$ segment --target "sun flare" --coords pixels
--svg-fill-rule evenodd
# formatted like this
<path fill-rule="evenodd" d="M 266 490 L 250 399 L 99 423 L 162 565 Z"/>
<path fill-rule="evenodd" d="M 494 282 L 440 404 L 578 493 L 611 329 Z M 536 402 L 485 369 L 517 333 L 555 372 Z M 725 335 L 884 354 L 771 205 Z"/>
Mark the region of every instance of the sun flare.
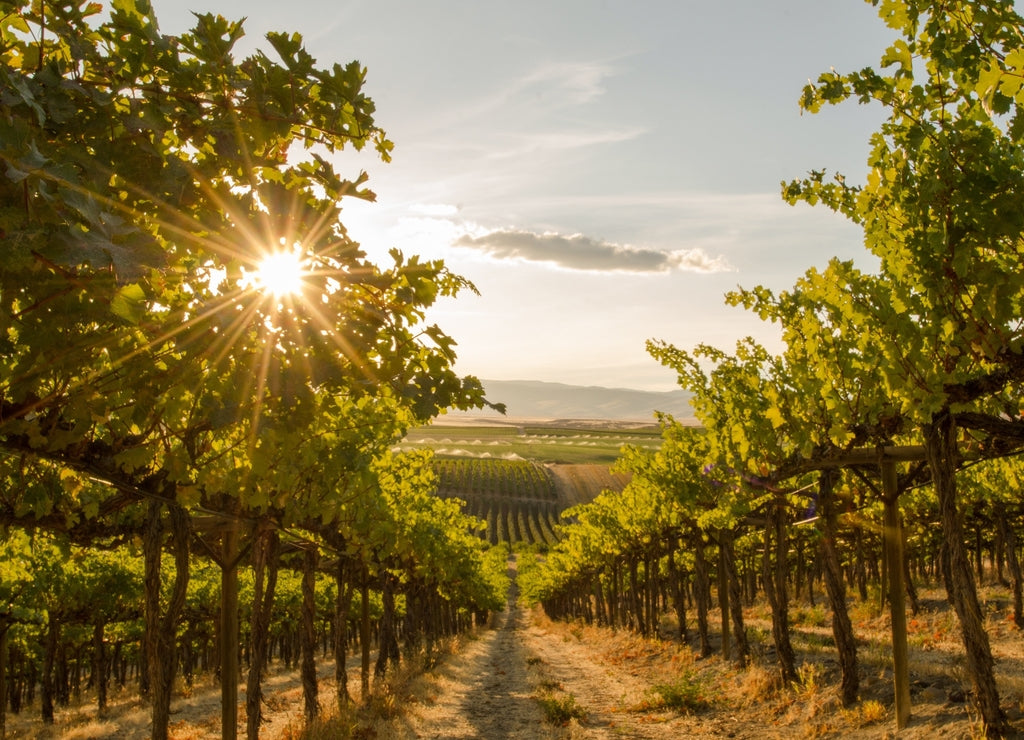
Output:
<path fill-rule="evenodd" d="M 260 289 L 277 297 L 297 294 L 301 292 L 304 277 L 306 272 L 301 255 L 296 252 L 281 251 L 271 254 L 264 258 L 259 265 L 255 274 L 255 285 Z"/>

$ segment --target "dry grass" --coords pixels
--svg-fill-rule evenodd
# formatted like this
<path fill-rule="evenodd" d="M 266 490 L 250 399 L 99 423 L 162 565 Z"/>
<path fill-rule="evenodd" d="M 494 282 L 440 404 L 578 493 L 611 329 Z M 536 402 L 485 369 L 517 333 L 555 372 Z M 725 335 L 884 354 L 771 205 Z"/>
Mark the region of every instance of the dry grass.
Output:
<path fill-rule="evenodd" d="M 799 681 L 784 688 L 773 660 L 769 613 L 762 604 L 744 611 L 754 658 L 745 670 L 737 670 L 717 657 L 699 660 L 689 645 L 643 639 L 630 633 L 580 625 L 546 624 L 553 638 L 597 645 L 603 663 L 642 677 L 651 687 L 683 683 L 704 686 L 712 699 L 697 712 L 710 723 L 741 708 L 744 726 L 770 729 L 769 737 L 881 738 L 894 734 L 891 634 L 888 613 L 880 611 L 877 597 L 864 602 L 851 601 L 850 612 L 858 645 L 861 685 L 860 702 L 845 709 L 840 702 L 839 679 L 829 611 L 818 603 L 793 605 L 791 639 L 797 654 Z M 908 620 L 912 683 L 912 722 L 898 735 L 902 739 L 983 737 L 982 728 L 972 711 L 958 623 L 940 589 L 921 589 L 922 611 Z M 1007 589 L 988 587 L 980 593 L 988 608 L 986 623 L 997 661 L 996 669 L 1003 705 L 1014 727 L 1024 730 L 1024 639 L 1009 617 Z M 674 624 L 663 624 L 665 634 L 671 634 Z M 711 613 L 711 625 L 717 624 L 717 613 Z"/>
<path fill-rule="evenodd" d="M 66 740 L 92 740 L 96 738 L 109 737 L 117 733 L 117 725 L 109 721 L 95 720 L 85 720 L 80 724 L 69 727 L 66 731 L 61 733 L 60 737 Z"/>
<path fill-rule="evenodd" d="M 367 705 L 353 704 L 339 717 L 334 701 L 333 665 L 322 665 L 319 686 L 323 716 L 307 727 L 302 713 L 303 695 L 297 672 L 271 673 L 264 685 L 264 725 L 261 736 L 278 740 L 343 740 L 365 737 L 387 737 L 387 733 L 379 734 L 404 706 L 417 701 L 418 680 L 428 668 L 458 648 L 461 641 L 457 638 L 440 645 L 435 653 L 429 656 L 422 653 L 405 662 L 400 670 L 389 673 L 385 680 L 376 685 Z M 46 726 L 38 718 L 38 703 L 19 714 L 7 716 L 7 737 L 17 740 L 146 740 L 149 736 L 149 707 L 132 692 L 122 691 L 111 696 L 108 710 L 102 718 L 97 718 L 95 705 L 87 702 L 57 710 L 54 726 Z M 218 740 L 221 736 L 219 686 L 208 676 L 189 687 L 182 685 L 175 695 L 169 731 L 172 740 Z M 238 711 L 239 736 L 244 736 L 246 716 L 243 695 Z M 357 692 L 359 680 L 350 674 L 349 686 Z"/>
<path fill-rule="evenodd" d="M 287 740 L 358 740 L 362 738 L 391 738 L 396 720 L 400 720 L 411 706 L 423 702 L 430 702 L 435 693 L 431 669 L 446 657 L 458 652 L 467 640 L 473 640 L 473 635 L 464 635 L 444 641 L 430 654 L 423 652 L 405 659 L 397 670 L 390 671 L 382 681 L 375 683 L 367 702 L 352 705 L 340 716 L 334 708 L 307 727 L 301 720 L 288 727 Z"/>
<path fill-rule="evenodd" d="M 775 700 L 783 687 L 779 673 L 775 668 L 759 661 L 751 664 L 748 668 L 737 675 L 735 681 L 736 689 L 735 694 L 742 707 L 754 706 Z"/>
<path fill-rule="evenodd" d="M 542 681 L 538 686 L 535 698 L 543 711 L 545 719 L 548 723 L 558 726 L 567 726 L 575 720 L 581 720 L 586 718 L 587 714 L 571 693 L 565 691 L 560 683 L 553 681 Z"/>

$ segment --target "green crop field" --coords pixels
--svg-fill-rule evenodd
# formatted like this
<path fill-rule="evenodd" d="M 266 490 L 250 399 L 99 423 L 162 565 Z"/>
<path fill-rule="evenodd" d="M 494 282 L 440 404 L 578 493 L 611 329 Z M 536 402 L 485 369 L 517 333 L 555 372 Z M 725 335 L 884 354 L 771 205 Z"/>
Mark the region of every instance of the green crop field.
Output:
<path fill-rule="evenodd" d="M 604 488 L 622 488 L 626 477 L 612 474 L 609 468 L 625 445 L 655 449 L 660 443 L 660 431 L 654 426 L 620 428 L 592 425 L 567 426 L 548 424 L 543 425 L 465 426 L 433 426 L 414 429 L 400 445 L 402 449 L 430 447 L 436 454 L 435 469 L 438 475 L 438 495 L 465 501 L 465 512 L 487 523 L 482 536 L 493 545 L 499 543 L 536 545 L 545 548 L 557 541 L 557 527 L 562 511 L 572 505 L 591 499 Z"/>
<path fill-rule="evenodd" d="M 595 425 L 564 426 L 553 424 L 545 425 L 461 426 L 438 425 L 418 428 L 412 431 L 401 444 L 402 448 L 429 447 L 440 457 L 461 457 L 519 459 L 545 463 L 580 464 L 611 464 L 616 460 L 622 447 L 628 445 L 656 448 L 660 443 L 660 430 L 654 425 L 613 428 Z"/>
<path fill-rule="evenodd" d="M 521 543 L 546 547 L 558 541 L 555 531 L 561 512 L 565 508 L 564 497 L 560 497 L 555 477 L 547 467 L 528 461 L 485 458 L 439 459 L 434 463 L 438 477 L 438 495 L 465 501 L 465 512 L 487 522 L 487 529 L 481 535 L 492 544 L 505 543 Z"/>

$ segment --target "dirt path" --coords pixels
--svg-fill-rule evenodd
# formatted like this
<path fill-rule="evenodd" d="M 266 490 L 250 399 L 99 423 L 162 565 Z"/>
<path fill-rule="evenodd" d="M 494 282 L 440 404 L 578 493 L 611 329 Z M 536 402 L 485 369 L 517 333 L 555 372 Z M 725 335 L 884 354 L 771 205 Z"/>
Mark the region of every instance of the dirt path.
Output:
<path fill-rule="evenodd" d="M 570 738 L 650 738 L 654 740 L 694 736 L 690 720 L 672 713 L 646 712 L 638 709 L 649 686 L 619 667 L 604 665 L 596 655 L 599 649 L 561 634 L 553 635 L 535 621 L 534 613 L 517 606 L 514 580 L 508 604 L 498 628 L 483 634 L 422 679 L 414 691 L 421 703 L 411 707 L 394 731 L 397 738 L 484 738 L 488 740 Z M 541 695 L 572 702 L 586 715 L 559 727 L 546 721 L 538 699 Z M 514 563 L 509 576 L 515 577 Z"/>
<path fill-rule="evenodd" d="M 458 653 L 422 679 L 416 692 L 422 702 L 404 717 L 405 731 L 399 737 L 420 738 L 471 738 L 540 740 L 553 737 L 550 728 L 545 725 L 540 707 L 532 697 L 537 683 L 530 669 L 530 655 L 522 638 L 525 614 L 516 603 L 517 592 L 513 583 L 506 609 L 501 616 L 500 626 L 471 641 Z"/>
<path fill-rule="evenodd" d="M 546 681 L 555 683 L 567 694 L 572 696 L 586 714 L 561 736 L 595 738 L 650 738 L 656 740 L 686 737 L 712 737 L 718 734 L 703 723 L 673 712 L 645 710 L 645 703 L 650 701 L 650 683 L 626 666 L 609 664 L 600 654 L 602 646 L 590 644 L 563 633 L 552 634 L 538 624 L 531 624 L 522 634 L 526 648 L 535 658 L 539 671 L 546 676 Z"/>

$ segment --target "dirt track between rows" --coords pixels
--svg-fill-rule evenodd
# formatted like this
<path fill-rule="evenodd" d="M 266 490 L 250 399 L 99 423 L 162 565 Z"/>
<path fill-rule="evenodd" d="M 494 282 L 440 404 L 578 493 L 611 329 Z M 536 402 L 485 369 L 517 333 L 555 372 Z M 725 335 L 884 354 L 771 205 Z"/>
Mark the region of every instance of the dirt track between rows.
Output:
<path fill-rule="evenodd" d="M 693 736 L 683 726 L 687 719 L 672 714 L 628 711 L 642 701 L 647 685 L 633 676 L 608 667 L 595 657 L 598 648 L 561 633 L 552 633 L 539 624 L 535 612 L 522 609 L 516 602 L 516 588 L 513 581 L 506 610 L 501 614 L 499 628 L 485 632 L 425 678 L 430 687 L 417 692 L 421 701 L 411 708 L 397 728 L 396 738 L 484 738 L 488 740 L 560 738 L 651 738 L 656 740 Z M 586 715 L 561 727 L 547 722 L 536 697 L 544 694 L 563 700 L 570 696 Z"/>

